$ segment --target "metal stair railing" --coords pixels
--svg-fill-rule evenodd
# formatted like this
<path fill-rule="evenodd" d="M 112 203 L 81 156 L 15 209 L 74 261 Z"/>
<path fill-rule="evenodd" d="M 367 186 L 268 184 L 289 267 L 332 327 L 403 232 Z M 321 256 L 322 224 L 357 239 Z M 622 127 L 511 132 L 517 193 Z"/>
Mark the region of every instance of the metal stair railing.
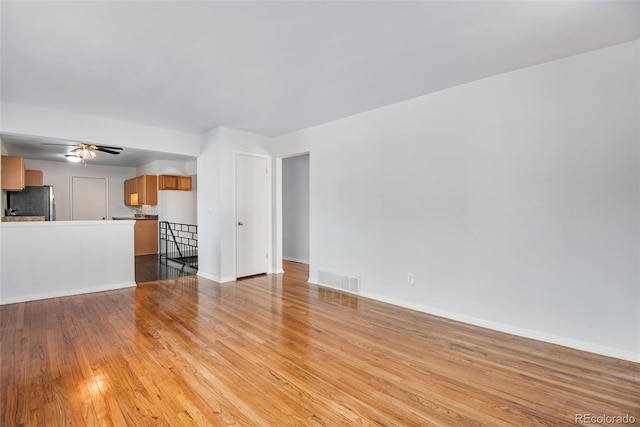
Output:
<path fill-rule="evenodd" d="M 159 221 L 159 254 L 160 258 L 164 258 L 197 269 L 198 265 L 197 225 L 190 224 L 174 223 L 166 221 Z"/>

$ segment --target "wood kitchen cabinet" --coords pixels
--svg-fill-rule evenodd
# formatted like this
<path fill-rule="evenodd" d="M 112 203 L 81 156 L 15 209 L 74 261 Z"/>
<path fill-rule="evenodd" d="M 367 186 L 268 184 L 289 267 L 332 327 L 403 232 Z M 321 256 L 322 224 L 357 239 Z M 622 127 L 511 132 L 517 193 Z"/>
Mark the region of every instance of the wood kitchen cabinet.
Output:
<path fill-rule="evenodd" d="M 43 172 L 40 170 L 25 170 L 25 185 L 28 186 L 43 186 Z"/>
<path fill-rule="evenodd" d="M 143 175 L 129 179 L 124 182 L 124 204 L 128 206 L 151 205 L 157 205 L 157 175 Z"/>
<path fill-rule="evenodd" d="M 159 186 L 159 190 L 172 190 L 191 191 L 192 187 L 192 180 L 191 176 L 165 175 L 160 175 L 158 178 Z"/>
<path fill-rule="evenodd" d="M 131 178 L 133 179 L 128 179 L 124 181 L 124 204 L 127 206 L 131 206 L 135 203 L 131 200 L 131 196 L 133 193 L 137 193 L 137 187 L 135 178 Z"/>
<path fill-rule="evenodd" d="M 26 177 L 24 160 L 22 157 L 10 156 L 2 156 L 1 161 L 1 190 L 22 191 L 25 187 Z"/>
<path fill-rule="evenodd" d="M 135 255 L 139 255 L 158 254 L 158 221 L 145 219 L 146 220 L 136 220 L 134 227 L 134 249 Z"/>

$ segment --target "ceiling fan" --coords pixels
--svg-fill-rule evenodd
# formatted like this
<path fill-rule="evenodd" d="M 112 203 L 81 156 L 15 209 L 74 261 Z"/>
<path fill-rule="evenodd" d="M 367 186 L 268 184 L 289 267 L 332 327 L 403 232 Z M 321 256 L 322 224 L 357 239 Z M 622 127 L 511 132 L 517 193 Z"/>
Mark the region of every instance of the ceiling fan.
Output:
<path fill-rule="evenodd" d="M 86 167 L 86 161 L 96 157 L 96 152 L 98 151 L 110 154 L 117 155 L 123 150 L 123 148 L 84 143 L 68 144 L 55 144 L 45 143 L 44 145 L 50 145 L 74 147 L 65 156 L 69 161 L 76 162 L 82 162 Z"/>

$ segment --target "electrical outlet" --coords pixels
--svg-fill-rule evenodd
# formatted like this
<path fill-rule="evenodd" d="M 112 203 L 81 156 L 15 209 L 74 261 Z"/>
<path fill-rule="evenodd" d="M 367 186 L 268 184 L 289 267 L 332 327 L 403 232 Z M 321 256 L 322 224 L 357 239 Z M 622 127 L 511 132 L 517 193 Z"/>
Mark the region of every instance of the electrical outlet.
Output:
<path fill-rule="evenodd" d="M 410 272 L 408 272 L 407 275 L 407 283 L 412 284 L 414 283 L 414 274 Z"/>

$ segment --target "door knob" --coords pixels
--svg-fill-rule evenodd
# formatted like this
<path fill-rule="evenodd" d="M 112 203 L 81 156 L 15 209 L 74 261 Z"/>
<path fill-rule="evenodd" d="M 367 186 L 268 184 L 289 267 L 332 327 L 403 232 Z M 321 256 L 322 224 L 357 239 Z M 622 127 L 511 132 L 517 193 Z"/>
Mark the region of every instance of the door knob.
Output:
<path fill-rule="evenodd" d="M 241 221 L 240 221 L 236 224 L 239 226 L 243 226 L 245 224 Z"/>

